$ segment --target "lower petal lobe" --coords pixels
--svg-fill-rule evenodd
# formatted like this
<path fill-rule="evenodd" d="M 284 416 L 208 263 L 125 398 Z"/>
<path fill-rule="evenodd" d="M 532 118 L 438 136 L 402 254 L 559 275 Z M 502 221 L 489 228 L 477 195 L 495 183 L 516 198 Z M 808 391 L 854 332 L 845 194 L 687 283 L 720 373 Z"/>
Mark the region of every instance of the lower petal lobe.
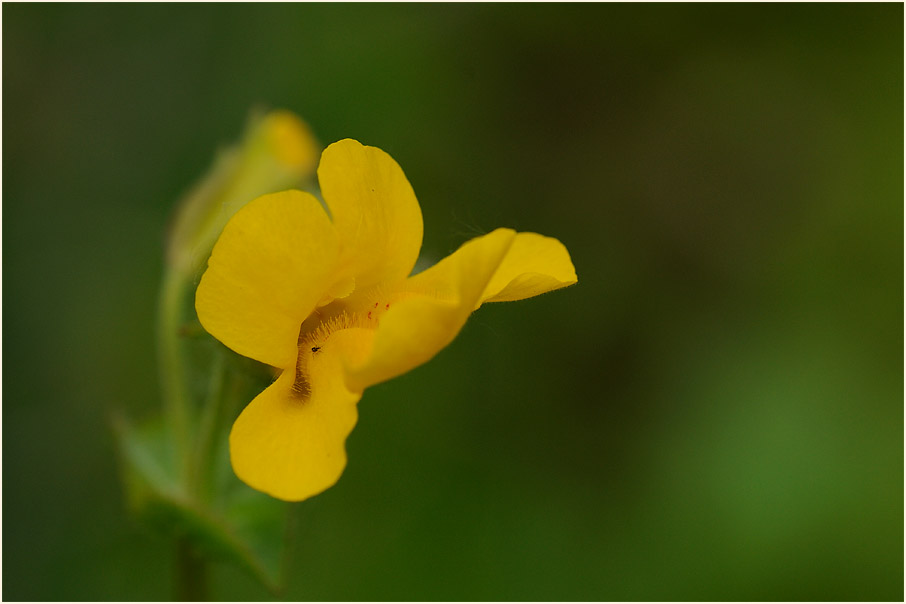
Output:
<path fill-rule="evenodd" d="M 566 247 L 557 239 L 529 232 L 523 232 L 516 235 L 507 253 L 482 293 L 476 308 L 485 302 L 496 302 L 520 300 L 565 287 L 576 283 L 578 278 Z"/>
<path fill-rule="evenodd" d="M 350 387 L 360 389 L 398 376 L 429 360 L 453 340 L 478 302 L 489 281 L 502 262 L 516 234 L 510 229 L 498 229 L 490 234 L 471 240 L 433 267 L 405 281 L 403 287 L 410 296 L 395 304 L 382 317 L 375 333 L 373 348 L 368 358 L 361 364 L 350 368 L 348 376 Z"/>
<path fill-rule="evenodd" d="M 307 351 L 305 372 L 310 384 L 310 391 L 304 395 L 292 387 L 297 376 L 295 369 L 287 369 L 277 380 L 246 407 L 234 424 L 230 436 L 231 461 L 237 476 L 252 487 L 286 501 L 300 501 L 324 491 L 337 482 L 346 465 L 345 440 L 357 422 L 356 405 L 362 394 L 346 388 L 342 373 L 344 365 L 370 347 L 371 331 L 358 328 L 335 332 L 317 351 Z"/>

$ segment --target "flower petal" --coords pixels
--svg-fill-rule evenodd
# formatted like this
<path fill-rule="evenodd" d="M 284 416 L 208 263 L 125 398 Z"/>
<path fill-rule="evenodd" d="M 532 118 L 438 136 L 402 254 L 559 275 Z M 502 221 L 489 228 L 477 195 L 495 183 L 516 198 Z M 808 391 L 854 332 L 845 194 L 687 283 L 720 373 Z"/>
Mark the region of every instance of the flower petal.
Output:
<path fill-rule="evenodd" d="M 250 486 L 282 500 L 299 501 L 320 493 L 337 482 L 346 465 L 345 441 L 357 421 L 356 405 L 362 392 L 352 392 L 343 385 L 342 365 L 370 347 L 372 331 L 360 328 L 344 330 L 331 334 L 330 341 L 316 352 L 304 352 L 311 392 L 303 397 L 293 387 L 296 377 L 296 369 L 288 369 L 269 387 L 249 404 L 235 422 L 230 435 L 231 462 L 236 475 Z"/>
<path fill-rule="evenodd" d="M 479 303 L 521 300 L 577 283 L 577 276 L 566 247 L 557 239 L 529 232 L 523 232 L 517 234 L 508 252 L 482 294 Z"/>
<path fill-rule="evenodd" d="M 294 366 L 300 326 L 330 285 L 338 253 L 337 235 L 319 202 L 311 195 L 297 191 L 287 191 L 257 198 L 239 210 L 226 226 L 214 248 L 196 294 L 196 309 L 200 321 L 206 330 L 236 352 L 276 367 L 285 368 Z"/>
<path fill-rule="evenodd" d="M 320 187 L 341 242 L 340 269 L 343 275 L 355 278 L 357 289 L 364 289 L 381 282 L 396 280 L 407 277 L 416 262 L 422 242 L 423 226 L 421 211 L 412 188 L 398 164 L 387 154 L 378 148 L 365 146 L 354 140 L 346 139 L 332 144 L 324 150 L 318 170 Z"/>
<path fill-rule="evenodd" d="M 405 291 L 396 293 L 398 300 L 381 318 L 375 334 L 373 348 L 363 363 L 349 368 L 347 379 L 351 388 L 360 389 L 396 377 L 429 360 L 453 340 L 478 302 L 489 281 L 504 259 L 516 234 L 510 229 L 498 229 L 490 234 L 471 240 L 433 267 L 407 280 L 404 285 Z"/>

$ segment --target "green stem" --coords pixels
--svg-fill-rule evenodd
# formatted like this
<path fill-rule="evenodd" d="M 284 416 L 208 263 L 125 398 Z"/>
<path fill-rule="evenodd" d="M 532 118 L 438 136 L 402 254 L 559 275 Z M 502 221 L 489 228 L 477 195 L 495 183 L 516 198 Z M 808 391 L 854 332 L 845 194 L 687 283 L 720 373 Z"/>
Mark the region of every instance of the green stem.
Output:
<path fill-rule="evenodd" d="M 179 466 L 183 484 L 187 486 L 191 470 L 189 421 L 190 415 L 190 399 L 185 372 L 185 360 L 181 344 L 179 331 L 183 321 L 182 312 L 189 281 L 179 272 L 169 269 L 165 272 L 161 287 L 158 310 L 157 341 L 161 383 L 166 415 L 174 437 L 175 453 Z"/>
<path fill-rule="evenodd" d="M 176 586 L 175 601 L 208 601 L 207 590 L 207 570 L 205 560 L 198 555 L 186 537 L 180 537 L 177 542 Z"/>
<path fill-rule="evenodd" d="M 161 384 L 166 416 L 173 435 L 175 454 L 180 474 L 180 480 L 187 494 L 194 499 L 199 480 L 194 470 L 197 466 L 194 462 L 190 424 L 192 407 L 186 372 L 187 363 L 181 331 L 184 322 L 183 311 L 191 280 L 176 270 L 170 268 L 165 271 L 161 286 L 158 310 L 157 339 Z M 205 601 L 207 597 L 207 573 L 205 560 L 197 554 L 188 538 L 182 536 L 177 538 L 175 596 L 177 601 Z"/>
<path fill-rule="evenodd" d="M 190 493 L 195 497 L 201 499 L 206 499 L 211 480 L 211 471 L 214 466 L 214 455 L 216 448 L 216 435 L 221 422 L 221 417 L 224 405 L 224 389 L 226 361 L 223 350 L 218 349 L 214 353 L 211 366 L 211 371 L 206 400 L 202 408 L 202 414 L 199 421 L 195 453 L 189 484 L 191 489 Z"/>

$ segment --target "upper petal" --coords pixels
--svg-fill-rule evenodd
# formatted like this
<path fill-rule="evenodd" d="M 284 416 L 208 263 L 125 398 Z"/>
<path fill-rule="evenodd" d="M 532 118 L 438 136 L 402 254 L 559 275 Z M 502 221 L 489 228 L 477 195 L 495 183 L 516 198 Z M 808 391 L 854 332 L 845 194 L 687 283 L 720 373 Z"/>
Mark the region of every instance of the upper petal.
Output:
<path fill-rule="evenodd" d="M 341 241 L 339 270 L 356 281 L 356 289 L 367 288 L 377 283 L 404 278 L 409 275 L 417 259 L 422 242 L 423 226 L 421 211 L 412 188 L 398 164 L 387 154 L 378 148 L 365 146 L 354 140 L 346 139 L 332 144 L 324 150 L 318 170 L 318 176 L 322 193 Z"/>
<path fill-rule="evenodd" d="M 296 190 L 259 197 L 245 206 L 228 222 L 215 246 L 196 293 L 196 309 L 200 321 L 206 330 L 237 353 L 283 369 L 294 365 L 300 326 L 330 285 L 338 254 L 338 239 L 329 219 L 318 201 L 311 195 Z"/>
<path fill-rule="evenodd" d="M 350 387 L 358 389 L 396 377 L 429 360 L 454 339 L 477 304 L 489 281 L 505 257 L 516 234 L 510 229 L 499 229 L 489 234 L 471 240 L 433 267 L 409 279 L 404 283 L 403 290 L 395 293 L 393 305 L 381 318 L 375 334 L 371 352 L 363 362 L 348 369 L 347 378 Z"/>
<path fill-rule="evenodd" d="M 478 305 L 485 302 L 513 301 L 528 298 L 577 283 L 577 275 L 566 247 L 557 239 L 529 232 L 523 232 L 517 234 L 506 255 L 483 292 Z"/>
<path fill-rule="evenodd" d="M 250 486 L 277 498 L 289 501 L 300 501 L 323 491 L 337 482 L 346 465 L 345 441 L 357 421 L 357 403 L 362 393 L 348 390 L 344 385 L 341 366 L 349 355 L 354 356 L 363 343 L 370 344 L 370 330 L 350 329 L 332 334 L 329 345 L 324 345 L 317 352 L 303 351 L 306 377 L 310 382 L 310 390 L 303 397 L 292 387 L 297 376 L 294 369 L 285 370 L 278 379 L 247 406 L 234 424 L 230 436 L 230 455 L 235 474 Z"/>

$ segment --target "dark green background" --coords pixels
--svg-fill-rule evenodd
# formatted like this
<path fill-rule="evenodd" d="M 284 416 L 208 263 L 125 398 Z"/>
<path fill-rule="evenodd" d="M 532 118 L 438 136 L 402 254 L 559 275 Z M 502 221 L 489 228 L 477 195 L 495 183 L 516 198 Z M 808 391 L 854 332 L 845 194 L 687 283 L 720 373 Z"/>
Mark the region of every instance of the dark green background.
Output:
<path fill-rule="evenodd" d="M 425 220 L 425 258 L 438 259 L 470 237 L 502 225 L 556 236 L 569 247 L 580 278 L 576 287 L 528 301 L 482 308 L 452 345 L 422 369 L 366 391 L 348 448 L 350 463 L 338 486 L 299 506 L 288 599 L 328 600 L 903 599 L 903 5 L 5 5 L 3 13 L 3 599 L 164 599 L 171 595 L 172 547 L 131 520 L 124 509 L 108 416 L 111 408 L 146 417 L 158 406 L 153 321 L 166 220 L 178 196 L 205 170 L 218 146 L 237 139 L 251 107 L 260 104 L 298 111 L 325 144 L 347 136 L 385 149 L 402 165 L 421 202 Z M 216 567 L 213 596 L 227 600 L 270 597 L 240 570 Z"/>

